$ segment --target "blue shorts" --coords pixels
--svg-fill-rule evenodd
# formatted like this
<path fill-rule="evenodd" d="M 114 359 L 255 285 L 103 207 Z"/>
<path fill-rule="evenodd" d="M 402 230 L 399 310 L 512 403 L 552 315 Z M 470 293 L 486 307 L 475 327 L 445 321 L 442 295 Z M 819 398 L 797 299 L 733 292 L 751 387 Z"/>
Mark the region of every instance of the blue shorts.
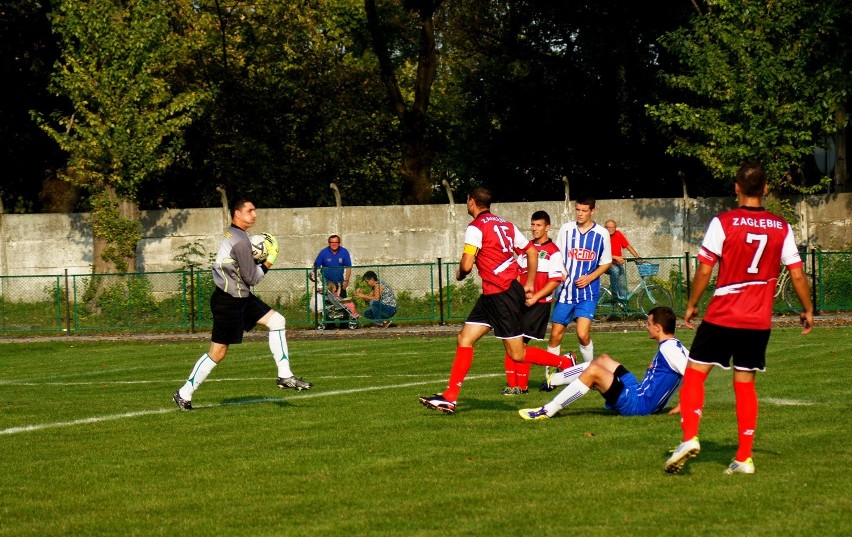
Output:
<path fill-rule="evenodd" d="M 575 319 L 580 317 L 584 318 L 593 319 L 596 308 L 596 301 L 592 300 L 586 300 L 576 303 L 572 303 L 568 304 L 559 302 L 554 307 L 551 318 L 552 322 L 567 326 Z"/>
<path fill-rule="evenodd" d="M 615 410 L 622 416 L 645 415 L 649 414 L 641 409 L 636 394 L 639 384 L 638 380 L 633 373 L 628 372 L 615 379 L 619 380 L 622 385 L 621 391 L 615 403 L 613 404 L 608 403 L 604 406 L 611 410 Z"/>

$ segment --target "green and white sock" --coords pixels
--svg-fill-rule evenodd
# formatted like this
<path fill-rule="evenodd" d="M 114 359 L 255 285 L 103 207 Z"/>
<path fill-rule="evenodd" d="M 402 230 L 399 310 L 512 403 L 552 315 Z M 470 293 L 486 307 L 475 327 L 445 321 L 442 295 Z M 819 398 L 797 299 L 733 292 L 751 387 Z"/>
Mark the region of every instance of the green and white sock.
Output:
<path fill-rule="evenodd" d="M 193 393 L 206 378 L 212 370 L 218 364 L 206 353 L 199 358 L 189 376 L 184 386 L 180 388 L 179 393 L 180 397 L 185 400 L 191 400 Z"/>
<path fill-rule="evenodd" d="M 289 357 L 288 346 L 286 338 L 285 330 L 269 330 L 269 346 L 276 364 L 278 371 L 278 377 L 287 378 L 293 376 L 290 366 Z"/>

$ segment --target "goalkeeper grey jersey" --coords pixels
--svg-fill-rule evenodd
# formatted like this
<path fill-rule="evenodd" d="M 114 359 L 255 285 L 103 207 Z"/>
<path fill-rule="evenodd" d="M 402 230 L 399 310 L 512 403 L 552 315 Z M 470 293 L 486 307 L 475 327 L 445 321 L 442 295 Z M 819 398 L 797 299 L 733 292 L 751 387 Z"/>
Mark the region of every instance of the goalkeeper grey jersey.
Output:
<path fill-rule="evenodd" d="M 249 236 L 244 230 L 232 224 L 225 232 L 212 268 L 214 283 L 221 290 L 237 298 L 244 298 L 251 295 L 251 287 L 260 282 L 264 274 L 263 270 L 253 259 L 251 243 Z"/>

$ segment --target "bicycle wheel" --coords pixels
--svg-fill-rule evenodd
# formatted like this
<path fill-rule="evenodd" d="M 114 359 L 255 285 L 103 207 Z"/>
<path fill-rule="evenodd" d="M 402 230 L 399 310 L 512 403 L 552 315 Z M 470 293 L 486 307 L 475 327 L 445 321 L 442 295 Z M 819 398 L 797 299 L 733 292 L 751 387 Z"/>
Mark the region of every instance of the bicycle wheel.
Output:
<path fill-rule="evenodd" d="M 647 315 L 650 310 L 658 306 L 665 306 L 673 309 L 673 300 L 669 291 L 658 285 L 648 285 L 637 293 L 637 304 L 640 310 Z"/>
<path fill-rule="evenodd" d="M 610 290 L 605 287 L 601 287 L 599 299 L 596 306 L 595 319 L 601 321 L 607 321 L 614 320 L 620 312 L 620 307 L 614 299 Z"/>
<path fill-rule="evenodd" d="M 801 306 L 792 284 L 792 279 L 788 276 L 784 282 L 781 292 L 781 295 L 785 304 L 786 304 L 789 312 L 797 312 L 801 311 Z M 805 273 L 808 284 L 808 288 L 810 291 L 811 279 L 811 274 Z"/>

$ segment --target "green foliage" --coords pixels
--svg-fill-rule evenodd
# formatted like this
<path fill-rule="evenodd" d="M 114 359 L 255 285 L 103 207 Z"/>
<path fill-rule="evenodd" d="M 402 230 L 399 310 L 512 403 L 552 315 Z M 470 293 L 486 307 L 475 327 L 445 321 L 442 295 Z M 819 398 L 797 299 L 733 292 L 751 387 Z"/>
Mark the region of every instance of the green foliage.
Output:
<path fill-rule="evenodd" d="M 103 256 L 126 270 L 138 237 L 138 227 L 118 215 L 116 197 L 133 202 L 140 183 L 152 175 L 166 170 L 180 155 L 183 129 L 190 124 L 205 96 L 204 92 L 176 87 L 170 78 L 189 53 L 192 41 L 184 38 L 173 23 L 174 15 L 165 4 L 154 0 L 135 0 L 127 3 L 105 0 L 82 3 L 73 0 L 62 0 L 50 17 L 60 40 L 62 53 L 50 87 L 56 94 L 67 98 L 71 105 L 71 113 L 55 112 L 50 119 L 39 113 L 34 114 L 41 127 L 68 155 L 67 168 L 59 174 L 64 179 L 92 193 L 92 217 L 96 235 L 112 242 Z"/>
<path fill-rule="evenodd" d="M 100 310 L 100 314 L 107 323 L 117 326 L 131 326 L 157 311 L 156 305 L 152 295 L 150 283 L 145 276 L 124 278 L 103 290 L 97 301 L 98 306 Z"/>
<path fill-rule="evenodd" d="M 109 245 L 101 253 L 101 258 L 106 261 L 114 263 L 117 270 L 122 273 L 127 272 L 128 268 L 128 259 L 134 257 L 136 246 L 141 237 L 141 222 L 121 216 L 118 209 L 118 201 L 106 191 L 97 194 L 91 198 L 92 210 L 90 217 L 94 237 L 105 239 Z"/>
<path fill-rule="evenodd" d="M 821 276 L 818 291 L 821 295 L 822 300 L 818 302 L 822 304 L 822 308 L 829 311 L 837 309 L 852 309 L 849 298 L 852 294 L 852 252 L 819 252 L 819 271 Z"/>
<path fill-rule="evenodd" d="M 647 112 L 669 130 L 674 139 L 668 150 L 670 154 L 697 158 L 716 178 L 731 180 L 743 159 L 758 158 L 764 165 L 773 188 L 801 193 L 812 193 L 824 190 L 828 177 L 815 184 L 805 184 L 801 170 L 813 152 L 814 142 L 845 127 L 836 123 L 835 113 L 847 103 L 850 74 L 840 43 L 842 14 L 850 15 L 849 3 L 842 0 L 781 0 L 770 2 L 749 2 L 723 0 L 708 6 L 706 13 L 693 17 L 690 26 L 670 32 L 661 39 L 662 45 L 680 59 L 683 70 L 664 74 L 665 81 L 676 90 L 676 96 L 647 107 Z"/>
<path fill-rule="evenodd" d="M 462 317 L 468 314 L 479 297 L 481 293 L 481 286 L 475 282 L 471 277 L 460 284 L 447 284 L 444 289 L 444 296 L 447 303 L 445 306 L 447 313 L 450 317 Z"/>
<path fill-rule="evenodd" d="M 210 267 L 215 260 L 215 252 L 208 253 L 201 238 L 178 247 L 179 253 L 172 257 L 173 261 L 180 263 L 184 270 L 205 268 Z"/>

